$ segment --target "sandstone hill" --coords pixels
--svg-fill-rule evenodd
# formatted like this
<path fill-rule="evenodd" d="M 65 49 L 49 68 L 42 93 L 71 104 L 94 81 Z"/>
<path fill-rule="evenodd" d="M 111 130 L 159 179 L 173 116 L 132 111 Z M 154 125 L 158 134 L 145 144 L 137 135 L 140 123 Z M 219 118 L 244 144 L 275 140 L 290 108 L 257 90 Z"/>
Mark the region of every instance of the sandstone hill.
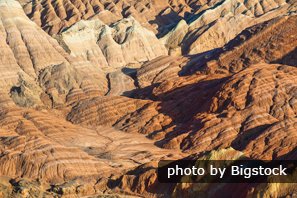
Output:
<path fill-rule="evenodd" d="M 30 0 L 20 0 L 27 15 L 47 32 L 51 34 L 56 34 L 60 32 L 64 29 L 72 25 L 81 20 L 85 20 L 93 18 L 98 18 L 108 25 L 117 21 L 120 19 L 132 16 L 146 27 L 156 32 L 163 31 L 159 29 L 168 29 L 168 27 L 181 18 L 191 14 L 192 10 L 196 10 L 202 6 L 207 6 L 205 2 L 196 0 L 183 0 L 179 1 L 157 0 L 152 1 L 148 0 L 142 0 L 138 1 L 132 0 L 121 0 L 117 1 L 111 0 L 64 0 L 53 1 L 45 0 L 39 0 L 34 3 Z"/>
<path fill-rule="evenodd" d="M 145 62 L 163 55 L 193 55 L 205 52 L 211 53 L 212 49 L 221 48 L 245 29 L 252 26 L 277 17 L 289 15 L 296 11 L 296 1 L 273 0 L 259 1 L 250 0 L 246 1 L 238 0 L 216 0 L 207 2 L 194 0 L 190 1 L 148 1 L 144 0 L 138 1 L 87 0 L 65 1 L 57 1 L 39 0 L 34 3 L 28 0 L 20 0 L 23 7 L 28 17 L 50 34 L 55 36 L 61 45 L 73 55 L 90 61 L 97 66 L 104 67 L 108 66 L 121 67 L 129 65 L 138 66 Z M 155 43 L 153 46 L 148 43 Z"/>
<path fill-rule="evenodd" d="M 162 159 L 237 159 L 241 157 L 264 160 L 296 159 L 296 107 L 297 64 L 296 60 L 297 32 L 296 0 L 266 0 L 216 0 L 210 1 L 188 0 L 138 0 L 0 0 L 0 41 L 2 49 L 0 55 L 0 197 L 122 197 L 219 197 L 224 194 L 234 197 L 280 197 L 293 196 L 297 191 L 296 184 L 238 184 L 232 185 L 162 184 L 157 181 L 157 162 Z"/>
<path fill-rule="evenodd" d="M 11 94 L 14 101 L 22 106 L 42 106 L 61 105 L 69 102 L 73 102 L 80 97 L 92 96 L 104 93 L 107 89 L 107 82 L 103 73 L 99 68 L 95 67 L 89 62 L 72 57 L 64 51 L 57 41 L 49 36 L 33 22 L 28 19 L 24 13 L 22 8 L 18 2 L 14 1 L 7 1 L 3 0 L 0 5 L 1 25 L 1 41 L 2 45 L 1 66 L 1 92 Z M 86 77 L 85 73 L 93 73 Z"/>
<path fill-rule="evenodd" d="M 66 121 L 67 109 L 78 102 L 90 98 L 99 98 L 108 91 L 107 80 L 103 71 L 90 62 L 67 53 L 55 39 L 51 37 L 33 22 L 28 19 L 19 3 L 15 1 L 0 0 L 0 8 L 2 39 L 1 71 L 0 130 L 0 150 L 1 154 L 0 165 L 1 185 L 1 196 L 44 196 L 52 196 L 56 194 L 74 194 L 83 195 L 104 193 L 106 191 L 108 178 L 141 164 L 169 157 L 178 159 L 185 156 L 181 153 L 162 149 L 155 146 L 154 142 L 141 135 L 129 135 L 108 127 L 99 126 L 93 129 L 78 126 Z M 144 101 L 136 102 L 132 101 L 131 105 L 138 107 L 148 102 Z"/>
<path fill-rule="evenodd" d="M 171 51 L 181 51 L 180 53 L 193 55 L 199 53 L 207 52 L 217 48 L 221 48 L 228 42 L 245 29 L 252 26 L 279 16 L 287 15 L 289 13 L 296 11 L 296 6 L 294 1 L 266 1 L 259 1 L 249 0 L 245 1 L 237 0 L 228 0 L 224 1 L 217 1 L 215 4 L 189 20 L 188 21 L 182 20 L 166 35 L 161 39 Z"/>
<path fill-rule="evenodd" d="M 124 67 L 124 66 L 142 63 L 163 55 L 167 55 L 167 50 L 163 44 L 159 41 L 153 32 L 141 26 L 139 22 L 132 17 L 122 19 L 111 26 L 104 24 L 101 20 L 97 19 L 86 21 L 80 21 L 61 34 L 60 39 L 68 50 L 69 49 L 71 55 L 77 57 L 81 57 L 86 60 L 91 62 L 98 67 Z"/>
<path fill-rule="evenodd" d="M 295 38 L 296 16 L 291 16 L 277 19 L 263 23 L 246 30 L 222 49 L 218 50 L 218 56 L 205 59 L 198 55 L 192 59 L 186 58 L 175 58 L 163 57 L 145 64 L 138 70 L 136 77 L 140 87 L 134 97 L 151 100 L 151 102 L 141 107 L 133 107 L 129 105 L 124 105 L 119 101 L 114 103 L 99 101 L 83 101 L 72 109 L 67 119 L 74 123 L 92 127 L 104 124 L 131 133 L 140 133 L 145 134 L 163 148 L 182 151 L 188 153 L 198 155 L 218 149 L 233 148 L 244 153 L 245 156 L 255 159 L 292 159 L 296 158 L 294 138 L 296 109 L 294 105 L 295 95 L 295 56 L 296 36 Z M 131 178 L 125 175 L 120 179 L 123 186 L 130 190 L 143 193 L 150 191 L 146 188 L 145 181 L 152 183 L 157 182 L 152 175 L 155 175 L 156 164 L 148 164 L 138 170 L 144 175 L 135 175 Z M 188 66 L 190 64 L 199 71 L 183 77 L 178 77 L 178 71 Z M 140 178 L 146 180 L 131 186 L 130 178 L 139 182 Z M 108 116 L 105 112 L 115 112 Z M 153 192 L 161 193 L 160 188 Z M 174 193 L 169 188 L 168 192 Z M 96 119 L 90 115 L 96 115 Z M 202 59 L 202 63 L 197 61 Z"/>

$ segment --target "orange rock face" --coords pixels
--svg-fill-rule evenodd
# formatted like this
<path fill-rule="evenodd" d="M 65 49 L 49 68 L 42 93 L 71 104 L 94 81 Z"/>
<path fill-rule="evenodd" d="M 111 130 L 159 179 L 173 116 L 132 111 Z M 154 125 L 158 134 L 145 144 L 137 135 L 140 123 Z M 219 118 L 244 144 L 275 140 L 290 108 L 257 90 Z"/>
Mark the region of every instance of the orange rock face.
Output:
<path fill-rule="evenodd" d="M 224 193 L 234 197 L 281 197 L 292 196 L 297 190 L 296 184 L 241 184 L 231 185 L 161 184 L 157 179 L 158 160 L 167 159 L 224 159 L 235 160 L 241 157 L 265 160 L 296 159 L 297 69 L 296 55 L 297 37 L 296 1 L 250 0 L 203 1 L 189 0 L 170 1 L 124 0 L 0 0 L 0 197 L 59 197 L 116 196 L 127 195 L 143 197 L 218 197 Z"/>

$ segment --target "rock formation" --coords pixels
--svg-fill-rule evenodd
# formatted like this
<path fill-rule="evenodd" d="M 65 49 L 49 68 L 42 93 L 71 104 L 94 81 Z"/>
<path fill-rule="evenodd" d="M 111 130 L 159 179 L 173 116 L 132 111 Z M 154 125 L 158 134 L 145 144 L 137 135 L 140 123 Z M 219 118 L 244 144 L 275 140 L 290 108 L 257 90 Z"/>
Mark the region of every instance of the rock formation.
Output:
<path fill-rule="evenodd" d="M 295 32 L 297 17 L 285 17 L 274 19 L 247 29 L 244 31 L 231 41 L 222 49 L 217 50 L 212 56 L 203 56 L 199 57 L 199 61 L 195 59 L 195 63 L 188 67 L 194 70 L 201 69 L 200 67 L 204 67 L 203 70 L 208 73 L 229 73 L 227 72 L 235 73 L 253 64 L 261 62 L 272 63 L 279 63 L 294 66 L 296 66 L 296 59 L 293 58 L 296 53 L 296 36 L 292 33 Z"/>
<path fill-rule="evenodd" d="M 190 54 L 192 55 L 209 51 L 222 47 L 228 42 L 238 35 L 243 30 L 254 25 L 282 15 L 286 15 L 296 10 L 296 5 L 293 5 L 294 1 L 290 2 L 280 1 L 259 1 L 249 0 L 247 1 L 228 0 L 224 1 L 217 1 L 213 6 L 206 9 L 198 15 L 192 18 L 189 24 L 185 23 L 185 21 L 181 20 L 174 29 L 162 38 L 168 48 L 178 50 L 185 54 Z M 182 49 L 175 49 L 180 48 Z"/>
<path fill-rule="evenodd" d="M 133 78 L 133 73 L 134 73 L 133 69 L 131 70 L 127 70 L 123 69 L 122 71 L 116 71 L 108 74 L 109 86 L 109 91 L 106 95 L 116 96 L 123 95 L 129 95 L 129 92 L 132 92 L 135 88 L 136 90 L 135 82 Z"/>
<path fill-rule="evenodd" d="M 59 188 L 58 184 L 66 182 L 70 182 L 69 187 L 65 186 L 58 190 L 48 188 L 50 192 L 61 194 L 77 194 L 86 195 L 103 191 L 105 187 L 95 186 L 98 181 L 106 179 L 112 175 L 120 174 L 124 170 L 150 161 L 154 161 L 167 156 L 179 158 L 183 156 L 179 153 L 174 154 L 170 151 L 161 149 L 153 145 L 153 142 L 140 135 L 131 135 L 125 134 L 110 128 L 99 127 L 95 129 L 89 129 L 77 126 L 65 121 L 53 112 L 39 112 L 32 110 L 25 110 L 10 107 L 10 108 L 1 108 L 0 128 L 1 136 L 0 151 L 2 155 L 0 159 L 0 172 L 1 176 L 8 176 L 13 179 L 26 178 L 30 181 L 34 180 L 43 181 L 36 188 L 40 190 L 48 184 L 55 184 Z M 90 187 L 83 191 L 84 186 Z M 77 191 L 79 185 L 82 190 Z"/>
<path fill-rule="evenodd" d="M 46 31 L 51 34 L 56 34 L 60 32 L 64 29 L 72 25 L 81 20 L 86 20 L 92 18 L 98 18 L 108 25 L 117 21 L 120 19 L 132 16 L 146 27 L 155 31 L 160 31 L 160 29 L 167 29 L 166 26 L 169 26 L 191 12 L 192 9 L 197 10 L 200 6 L 206 4 L 197 0 L 185 1 L 186 0 L 178 1 L 169 1 L 167 0 L 163 1 L 159 0 L 155 1 L 144 0 L 136 1 L 129 1 L 121 0 L 117 1 L 109 0 L 94 0 L 72 1 L 69 0 L 65 1 L 57 1 L 39 0 L 34 3 L 29 0 L 19 0 L 22 4 L 28 16 Z"/>
<path fill-rule="evenodd" d="M 295 30 L 296 16 L 284 17 L 276 18 L 254 26 L 243 31 L 235 38 L 228 43 L 222 48 L 216 49 L 211 53 L 204 53 L 193 56 L 182 64 L 184 66 L 179 74 L 184 76 L 193 74 L 193 73 L 197 72 L 205 74 L 222 74 L 235 73 L 249 66 L 260 62 L 273 63 L 279 63 L 287 65 L 296 66 L 296 60 L 293 58 L 296 53 L 296 39 L 293 33 Z"/>
<path fill-rule="evenodd" d="M 176 71 L 172 70 L 173 66 L 168 66 L 175 59 L 163 57 L 143 65 L 137 72 L 137 81 L 143 89 L 138 92 L 141 97 L 154 100 L 153 102 L 131 111 L 126 110 L 129 106 L 121 107 L 121 103 L 117 103 L 117 117 L 111 116 L 114 120 L 103 121 L 121 130 L 132 132 L 138 132 L 147 134 L 163 147 L 180 149 L 194 153 L 208 151 L 220 147 L 222 148 L 232 146 L 237 149 L 244 151 L 247 156 L 258 157 L 265 159 L 277 158 L 293 150 L 296 145 L 287 143 L 291 147 L 283 147 L 279 151 L 267 143 L 260 149 L 252 146 L 257 139 L 258 134 L 271 134 L 273 130 L 277 130 L 280 124 L 288 127 L 287 133 L 295 116 L 294 97 L 294 67 L 285 65 L 261 63 L 262 59 L 253 58 L 253 63 L 245 65 L 243 69 L 234 74 L 226 72 L 221 74 L 207 74 L 199 73 L 186 77 L 178 77 Z M 250 35 L 251 39 L 244 40 L 240 45 L 245 47 L 237 47 L 228 51 L 228 57 L 223 52 L 220 59 L 223 64 L 223 58 L 241 56 L 241 49 L 246 52 L 250 52 L 248 46 L 253 46 L 254 54 L 257 45 L 276 57 L 269 55 L 270 61 L 281 60 L 293 51 L 293 47 L 296 40 L 294 36 L 285 36 L 292 34 L 296 25 L 296 17 L 292 16 L 266 23 L 257 31 Z M 90 119 L 85 120 L 91 109 L 95 110 L 97 117 L 104 114 L 107 109 L 108 103 L 112 104 L 109 99 L 107 104 L 101 103 L 100 110 L 85 106 L 92 103 L 89 101 L 85 101 L 71 111 L 69 119 L 77 123 L 87 123 L 95 126 L 99 123 Z M 171 68 L 169 74 L 177 75 L 171 79 L 166 73 L 163 80 L 156 80 L 167 68 Z M 280 48 L 270 48 L 265 46 L 269 44 L 262 36 L 269 39 L 271 46 L 278 41 Z M 288 27 L 288 30 L 284 29 L 278 35 L 273 32 L 280 30 L 280 26 Z M 180 67 L 184 66 L 183 62 L 188 59 L 180 59 Z M 153 86 L 148 92 L 144 90 L 151 85 Z M 270 143 L 278 148 L 277 142 Z M 248 30 L 250 34 L 257 27 Z M 273 40 L 268 37 L 274 34 Z M 241 60 L 237 57 L 230 60 Z M 122 107 L 124 113 L 119 113 Z M 243 59 L 242 63 L 249 63 Z M 287 134 L 288 139 L 293 139 Z M 253 57 L 250 53 L 247 57 Z M 175 60 L 175 64 L 179 62 Z"/>
<path fill-rule="evenodd" d="M 274 0 L 257 1 L 251 0 L 247 1 L 237 0 L 218 0 L 206 2 L 197 0 L 189 1 L 148 1 L 144 0 L 140 1 L 105 1 L 101 0 L 95 1 L 69 1 L 62 3 L 59 1 L 48 1 L 42 0 L 33 5 L 31 2 L 22 4 L 28 16 L 45 30 L 51 34 L 57 34 L 81 20 L 98 18 L 106 24 L 109 25 L 129 16 L 133 17 L 145 27 L 155 32 L 158 37 L 162 37 L 161 41 L 165 44 L 171 54 L 194 54 L 201 53 L 222 47 L 245 29 L 273 18 L 290 14 L 296 11 L 296 5 L 294 1 Z"/>
<path fill-rule="evenodd" d="M 40 103 L 40 97 L 47 98 L 52 101 L 53 105 L 58 105 L 66 102 L 67 98 L 79 97 L 78 94 L 87 96 L 87 94 L 96 95 L 104 93 L 107 89 L 107 82 L 103 73 L 99 68 L 94 67 L 91 63 L 71 57 L 61 48 L 56 40 L 50 37 L 44 32 L 34 23 L 29 20 L 24 13 L 21 6 L 15 1 L 6 1 L 2 0 L 0 6 L 2 43 L 1 68 L 1 91 L 13 94 L 16 100 L 20 105 L 19 98 L 23 98 L 23 106 L 34 106 L 34 103 Z M 94 72 L 93 76 L 86 77 L 85 72 Z M 24 100 L 28 100 L 28 104 L 25 104 Z"/>
<path fill-rule="evenodd" d="M 182 62 L 176 58 L 169 56 L 161 56 L 157 58 L 142 65 L 137 72 L 137 81 L 140 87 L 144 88 L 151 85 L 151 84 L 155 84 L 161 82 L 165 80 L 169 80 L 170 79 L 178 76 L 178 72 L 180 71 L 180 66 L 178 63 Z"/>
<path fill-rule="evenodd" d="M 81 21 L 62 33 L 60 37 L 65 45 L 70 51 L 71 55 L 82 58 L 91 62 L 98 67 L 123 67 L 128 65 L 141 63 L 163 55 L 167 55 L 167 51 L 165 47 L 156 37 L 153 32 L 150 31 L 141 26 L 132 16 L 121 20 L 115 23 L 110 27 L 106 25 L 98 19 L 87 21 Z"/>
<path fill-rule="evenodd" d="M 217 0 L 209 1 L 187 0 L 168 1 L 128 0 L 0 0 L 0 42 L 1 46 L 0 61 L 0 197 L 57 197 L 112 196 L 119 197 L 128 195 L 142 197 L 219 197 L 223 194 L 233 197 L 282 197 L 291 196 L 297 192 L 297 184 L 204 184 L 161 184 L 157 179 L 158 160 L 196 159 L 235 160 L 242 158 L 267 160 L 296 159 L 296 105 L 297 65 L 296 61 L 297 31 L 296 0 L 266 0 Z"/>

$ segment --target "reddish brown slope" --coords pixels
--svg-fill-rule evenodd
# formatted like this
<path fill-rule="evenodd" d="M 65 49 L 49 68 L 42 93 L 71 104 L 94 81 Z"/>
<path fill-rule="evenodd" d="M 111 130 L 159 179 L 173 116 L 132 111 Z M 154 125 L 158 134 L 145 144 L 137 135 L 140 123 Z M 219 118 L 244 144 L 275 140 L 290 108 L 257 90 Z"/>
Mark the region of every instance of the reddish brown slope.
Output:
<path fill-rule="evenodd" d="M 20 33 L 22 37 L 11 35 L 11 39 L 2 40 L 4 52 L 2 74 L 8 78 L 1 82 L 6 89 L 0 90 L 0 154 L 0 174 L 19 180 L 22 176 L 33 180 L 38 179 L 56 184 L 66 182 L 62 190 L 57 189 L 59 195 L 66 191 L 77 195 L 80 183 L 73 183 L 77 179 L 90 188 L 80 195 L 93 194 L 111 188 L 116 189 L 120 192 L 136 193 L 148 195 L 165 195 L 165 192 L 175 193 L 162 186 L 161 190 L 157 188 L 155 169 L 157 160 L 169 158 L 175 159 L 185 157 L 179 151 L 189 154 L 203 155 L 207 151 L 232 147 L 250 157 L 264 159 L 295 158 L 296 138 L 296 88 L 297 70 L 294 66 L 295 62 L 296 30 L 296 17 L 292 16 L 274 20 L 247 30 L 239 37 L 245 39 L 233 41 L 219 52 L 219 56 L 202 59 L 197 58 L 188 63 L 192 57 L 184 58 L 161 57 L 145 64 L 136 73 L 135 84 L 142 88 L 130 94 L 135 98 L 115 96 L 103 97 L 99 95 L 98 83 L 100 78 L 91 78 L 92 74 L 98 74 L 95 69 L 72 59 L 49 37 L 25 17 L 18 4 L 11 4 L 0 0 L 3 28 L 3 36 L 7 33 Z M 37 102 L 53 104 L 46 107 L 55 107 L 68 105 L 69 109 L 55 110 L 40 110 L 16 107 L 15 103 L 21 106 L 28 104 L 40 104 Z M 23 68 L 19 65 L 24 55 L 17 50 L 33 52 L 32 62 L 24 67 L 23 75 L 18 76 L 17 72 Z M 178 71 L 185 66 L 197 66 L 203 71 L 179 78 Z M 237 156 L 239 152 L 232 149 L 228 156 Z M 31 48 L 25 45 L 31 41 L 37 45 Z M 39 37 L 34 40 L 29 35 L 37 33 Z M 24 44 L 25 48 L 20 49 L 13 47 Z M 55 56 L 64 63 L 55 63 Z M 14 18 L 14 12 L 17 17 L 13 21 L 4 17 Z M 35 51 L 47 51 L 41 55 Z M 156 148 L 157 145 L 171 150 Z M 147 135 L 151 140 L 146 140 L 143 134 Z M 42 45 L 45 40 L 51 45 Z M 63 113 L 67 113 L 67 122 Z M 110 127 L 114 127 L 122 131 L 115 130 Z M 48 186 L 49 191 L 54 190 Z"/>
<path fill-rule="evenodd" d="M 193 62 L 188 64 L 188 71 L 203 70 L 209 73 L 227 73 L 229 72 L 234 73 L 239 71 L 246 67 L 260 62 L 285 64 L 295 66 L 297 65 L 294 55 L 296 55 L 296 49 L 297 41 L 295 32 L 297 31 L 296 21 L 297 21 L 296 15 L 291 17 L 285 17 L 277 18 L 261 24 L 252 27 L 245 30 L 233 40 L 221 49 L 216 50 L 212 53 L 198 56 L 193 58 Z"/>
<path fill-rule="evenodd" d="M 124 109 L 122 114 L 117 114 L 117 119 L 107 123 L 127 132 L 138 132 L 145 133 L 157 141 L 157 144 L 167 148 L 174 148 L 195 153 L 203 152 L 218 148 L 225 148 L 230 146 L 243 151 L 248 155 L 265 159 L 277 158 L 295 149 L 294 133 L 290 133 L 291 124 L 296 112 L 295 101 L 296 68 L 291 66 L 283 66 L 278 64 L 256 63 L 263 61 L 255 58 L 253 64 L 247 64 L 244 69 L 232 75 L 227 74 L 197 74 L 180 78 L 175 77 L 166 81 L 168 74 L 164 73 L 165 78 L 150 88 L 151 92 L 144 91 L 142 97 L 147 97 L 156 101 L 130 113 Z M 230 57 L 238 57 L 239 52 L 246 52 L 252 59 L 257 53 L 248 49 L 264 49 L 275 56 L 269 56 L 271 61 L 281 59 L 291 53 L 296 42 L 295 32 L 297 18 L 295 16 L 269 22 L 263 29 L 252 36 L 238 47 L 225 53 Z M 84 123 L 89 119 L 86 113 L 88 112 L 99 117 L 105 108 L 105 104 L 95 111 L 85 104 L 92 104 L 85 100 L 73 109 L 69 118 L 73 123 Z M 149 72 L 157 74 L 161 73 L 152 66 L 145 66 L 139 74 L 140 83 L 146 79 L 151 83 Z M 277 136 L 281 133 L 286 134 L 286 139 L 271 138 L 271 141 L 264 141 L 274 130 Z M 163 59 L 164 69 L 169 62 L 165 58 L 154 62 L 158 65 Z M 279 44 L 277 48 L 270 48 L 267 43 L 272 39 L 272 43 Z M 258 141 L 264 144 L 258 148 L 253 146 Z M 235 60 L 222 55 L 222 60 Z M 281 131 L 277 131 L 277 126 L 284 126 Z M 98 122 L 87 122 L 95 126 Z M 117 109 L 128 107 L 119 105 Z M 282 145 L 280 149 L 276 149 L 277 145 Z M 285 27 L 279 32 L 280 27 Z M 183 58 L 182 62 L 187 60 Z"/>

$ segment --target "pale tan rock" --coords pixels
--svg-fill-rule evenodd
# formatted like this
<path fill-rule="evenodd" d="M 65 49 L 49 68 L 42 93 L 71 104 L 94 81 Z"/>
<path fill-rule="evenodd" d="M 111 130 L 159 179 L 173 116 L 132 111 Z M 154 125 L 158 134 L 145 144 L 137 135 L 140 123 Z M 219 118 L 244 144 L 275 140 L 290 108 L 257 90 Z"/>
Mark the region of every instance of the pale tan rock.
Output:
<path fill-rule="evenodd" d="M 129 71 L 125 72 L 122 70 L 123 71 L 118 71 L 109 73 L 107 77 L 109 81 L 109 90 L 107 94 L 106 95 L 114 96 L 121 95 L 131 95 L 128 93 L 132 91 L 136 88 L 134 79 L 130 76 L 134 74 L 129 73 Z"/>
<path fill-rule="evenodd" d="M 108 64 L 100 48 L 98 47 L 97 42 L 101 29 L 105 24 L 99 20 L 95 20 L 87 21 L 82 20 L 73 26 L 62 34 L 60 39 L 64 42 L 65 46 L 68 48 L 71 55 L 76 57 L 80 57 L 83 59 L 88 60 L 98 67 L 103 67 L 108 65 Z"/>
<path fill-rule="evenodd" d="M 176 26 L 175 28 L 170 31 L 170 32 L 163 37 L 162 36 L 161 41 L 165 44 L 167 48 L 173 50 L 174 48 L 178 48 L 182 43 L 184 38 L 188 32 L 189 27 L 186 21 L 185 20 L 181 20 Z"/>
<path fill-rule="evenodd" d="M 142 27 L 133 17 L 129 17 L 129 18 L 121 20 L 109 27 L 99 20 L 97 19 L 86 21 L 81 21 L 62 33 L 62 38 L 65 44 L 69 49 L 71 55 L 82 58 L 91 62 L 98 67 L 122 67 L 131 64 L 139 63 L 154 59 L 159 56 L 166 55 L 168 53 L 165 47 L 156 37 L 153 32 Z"/>
<path fill-rule="evenodd" d="M 22 9 L 21 5 L 16 1 L 3 1 L 0 1 L 0 14 L 1 18 L 0 25 L 2 48 L 1 64 L 0 69 L 2 91 L 8 94 L 13 90 L 20 89 L 22 93 L 18 93 L 18 95 L 23 94 L 22 98 L 26 101 L 26 96 L 29 97 L 27 102 L 22 103 L 23 106 L 37 106 L 41 105 L 39 98 L 48 93 L 52 93 L 57 92 L 57 94 L 48 94 L 48 96 L 53 103 L 65 103 L 68 96 L 70 97 L 75 89 L 79 89 L 86 96 L 92 90 L 92 96 L 97 95 L 101 95 L 107 91 L 107 81 L 104 73 L 89 62 L 78 58 L 72 57 L 61 48 L 56 40 L 52 38 L 33 22 L 29 20 Z M 50 88 L 49 85 L 43 86 L 43 83 L 47 83 L 50 81 L 45 82 L 43 78 L 48 75 L 49 68 L 55 68 L 55 72 L 61 72 L 54 77 L 51 76 L 52 79 L 59 78 L 60 82 Z M 67 91 L 61 89 L 62 81 L 68 82 Z M 72 79 L 68 77 L 74 75 L 78 75 Z M 26 91 L 24 90 L 26 86 Z"/>

